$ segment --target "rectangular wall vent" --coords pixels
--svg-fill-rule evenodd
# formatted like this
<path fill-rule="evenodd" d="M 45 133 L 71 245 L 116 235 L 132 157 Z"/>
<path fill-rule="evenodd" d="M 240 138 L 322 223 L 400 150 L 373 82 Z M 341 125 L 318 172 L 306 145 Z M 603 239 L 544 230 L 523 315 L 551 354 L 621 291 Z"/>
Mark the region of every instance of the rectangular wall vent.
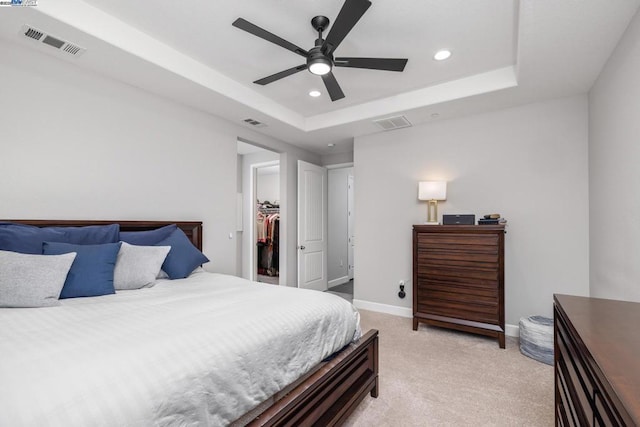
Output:
<path fill-rule="evenodd" d="M 373 122 L 385 131 L 393 130 L 413 126 L 403 115 L 399 116 L 390 117 L 382 119 L 374 120 Z"/>
<path fill-rule="evenodd" d="M 263 123 L 258 121 L 251 118 L 248 118 L 243 120 L 243 122 L 244 122 L 258 128 L 262 127 L 266 127 L 267 125 Z"/>
<path fill-rule="evenodd" d="M 40 30 L 24 25 L 23 24 L 21 31 L 22 34 L 27 37 L 45 44 L 54 48 L 65 52 L 74 56 L 78 56 L 85 52 L 86 49 L 69 42 L 47 34 Z"/>

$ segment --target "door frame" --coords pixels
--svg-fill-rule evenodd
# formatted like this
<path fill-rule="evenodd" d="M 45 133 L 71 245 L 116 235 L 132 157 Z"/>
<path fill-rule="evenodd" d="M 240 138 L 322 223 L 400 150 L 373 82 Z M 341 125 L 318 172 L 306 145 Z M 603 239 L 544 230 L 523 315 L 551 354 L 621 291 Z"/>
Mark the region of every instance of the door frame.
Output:
<path fill-rule="evenodd" d="M 355 181 L 355 173 L 354 162 L 346 162 L 344 163 L 335 164 L 329 165 L 323 165 L 327 170 L 331 170 L 349 168 L 354 168 L 352 175 L 354 183 Z M 347 276 L 349 280 L 353 279 L 355 282 L 355 268 L 352 272 L 349 267 Z M 355 224 L 351 220 L 353 229 L 353 234 L 355 237 Z M 353 264 L 355 266 L 355 260 L 354 262 L 352 258 Z M 349 265 L 352 261 L 347 261 Z M 355 199 L 355 192 L 353 196 Z M 328 251 L 330 250 L 328 247 Z M 355 212 L 354 217 L 355 219 Z M 355 182 L 354 185 L 355 188 Z M 349 248 L 348 251 L 349 254 Z M 328 270 L 327 273 L 328 275 Z M 336 286 L 338 285 L 333 285 Z"/>
<path fill-rule="evenodd" d="M 255 219 L 257 215 L 257 208 L 256 204 L 257 194 L 257 173 L 258 169 L 277 165 L 280 166 L 280 160 L 275 160 L 271 161 L 251 164 L 250 179 L 250 189 L 251 223 L 249 237 L 249 241 L 252 245 L 251 249 L 249 252 L 249 263 L 251 267 L 249 276 L 249 280 L 253 281 L 257 281 L 257 253 L 256 226 Z M 279 173 L 279 182 L 281 179 L 281 170 Z M 280 241 L 278 245 L 282 246 L 282 241 Z M 280 283 L 280 279 L 281 275 L 279 275 L 279 285 Z"/>

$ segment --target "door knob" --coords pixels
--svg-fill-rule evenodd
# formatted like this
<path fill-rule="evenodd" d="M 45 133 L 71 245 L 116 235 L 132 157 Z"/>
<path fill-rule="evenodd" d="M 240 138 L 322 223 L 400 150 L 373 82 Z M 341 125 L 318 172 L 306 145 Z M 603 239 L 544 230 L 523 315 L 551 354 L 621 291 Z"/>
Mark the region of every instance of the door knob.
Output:
<path fill-rule="evenodd" d="M 306 249 L 305 246 L 301 246 L 299 247 L 301 251 L 302 250 Z"/>

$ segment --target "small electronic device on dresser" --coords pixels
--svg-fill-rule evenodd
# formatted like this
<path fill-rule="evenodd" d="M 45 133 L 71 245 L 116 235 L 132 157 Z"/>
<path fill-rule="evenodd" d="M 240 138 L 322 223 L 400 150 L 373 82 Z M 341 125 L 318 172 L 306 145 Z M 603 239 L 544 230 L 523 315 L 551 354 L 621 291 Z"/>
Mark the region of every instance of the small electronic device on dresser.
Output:
<path fill-rule="evenodd" d="M 473 225 L 475 221 L 475 214 L 444 214 L 443 217 L 443 222 L 442 220 L 443 225 Z"/>

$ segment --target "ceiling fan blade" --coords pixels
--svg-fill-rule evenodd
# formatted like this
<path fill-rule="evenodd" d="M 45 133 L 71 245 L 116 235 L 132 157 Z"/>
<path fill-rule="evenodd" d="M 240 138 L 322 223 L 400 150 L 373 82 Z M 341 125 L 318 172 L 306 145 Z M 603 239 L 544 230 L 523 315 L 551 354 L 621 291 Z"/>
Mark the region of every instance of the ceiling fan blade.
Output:
<path fill-rule="evenodd" d="M 379 70 L 394 71 L 400 72 L 404 70 L 406 64 L 408 59 L 373 58 L 364 58 L 343 57 L 339 58 L 335 58 L 334 63 L 335 67 L 343 67 L 362 68 Z"/>
<path fill-rule="evenodd" d="M 321 76 L 323 81 L 332 101 L 335 101 L 344 98 L 345 96 L 339 85 L 332 72 Z"/>
<path fill-rule="evenodd" d="M 339 45 L 371 5 L 370 0 L 346 0 L 343 6 L 335 20 L 325 41 L 322 47 L 322 51 L 328 54 L 332 53 Z"/>
<path fill-rule="evenodd" d="M 231 24 L 236 27 L 275 44 L 302 56 L 307 57 L 309 52 L 279 37 L 241 18 L 239 18 Z"/>
<path fill-rule="evenodd" d="M 301 64 L 301 65 L 282 71 L 264 78 L 258 80 L 253 82 L 253 83 L 261 85 L 265 85 L 273 82 L 296 73 L 301 71 L 307 69 L 307 64 Z"/>

